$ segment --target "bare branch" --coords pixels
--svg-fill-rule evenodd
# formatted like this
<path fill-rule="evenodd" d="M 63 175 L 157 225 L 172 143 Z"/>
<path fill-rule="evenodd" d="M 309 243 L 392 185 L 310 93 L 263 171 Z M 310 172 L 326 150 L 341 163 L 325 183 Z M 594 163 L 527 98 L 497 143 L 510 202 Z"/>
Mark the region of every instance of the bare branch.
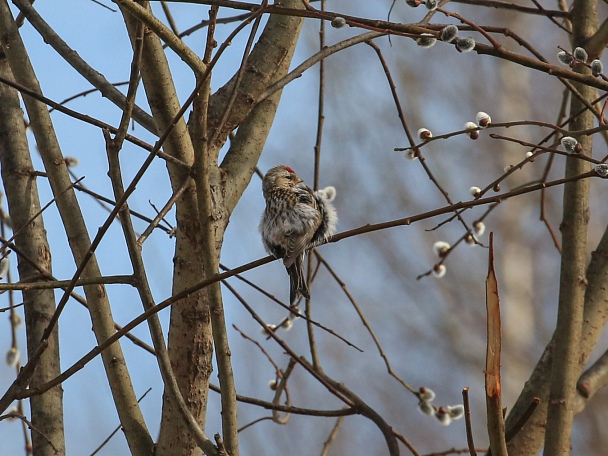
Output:
<path fill-rule="evenodd" d="M 473 434 L 471 420 L 471 414 L 469 402 L 469 389 L 470 388 L 466 387 L 462 389 L 463 403 L 465 410 L 465 422 L 467 441 L 470 456 L 477 456 L 473 438 Z"/>
<path fill-rule="evenodd" d="M 205 72 L 206 67 L 198 56 L 189 47 L 158 19 L 154 17 L 150 10 L 143 7 L 131 0 L 113 0 L 118 6 L 127 11 L 132 15 L 141 21 L 155 33 L 187 64 L 188 64 L 195 74 L 199 76 Z"/>
<path fill-rule="evenodd" d="M 14 2 L 23 14 L 48 44 L 52 46 L 58 54 L 62 56 L 66 61 L 88 81 L 101 92 L 102 96 L 106 97 L 116 105 L 123 109 L 126 105 L 126 97 L 112 84 L 104 78 L 102 74 L 92 68 L 79 56 L 77 52 L 70 48 L 48 24 L 44 21 L 33 7 L 30 2 L 23 0 L 14 0 Z M 152 133 L 157 133 L 152 118 L 144 111 L 135 105 L 133 112 L 133 116 L 135 120 Z"/>

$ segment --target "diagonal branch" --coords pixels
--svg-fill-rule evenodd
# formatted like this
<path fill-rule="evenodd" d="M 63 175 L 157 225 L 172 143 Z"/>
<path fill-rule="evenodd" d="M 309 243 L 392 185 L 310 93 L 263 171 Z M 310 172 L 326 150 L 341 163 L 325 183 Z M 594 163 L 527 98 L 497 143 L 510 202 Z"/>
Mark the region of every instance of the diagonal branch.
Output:
<path fill-rule="evenodd" d="M 114 0 L 121 8 L 127 11 L 148 27 L 174 51 L 193 71 L 198 76 L 202 75 L 205 71 L 205 66 L 199 57 L 173 32 L 152 14 L 150 10 L 143 7 L 132 0 Z"/>
<path fill-rule="evenodd" d="M 12 0 L 23 14 L 42 37 L 46 43 L 52 46 L 59 55 L 90 83 L 99 90 L 102 95 L 110 100 L 117 106 L 122 109 L 126 106 L 126 97 L 119 91 L 100 73 L 94 69 L 79 56 L 77 52 L 70 48 L 61 38 L 42 18 L 28 0 Z M 133 112 L 133 118 L 145 128 L 153 133 L 157 133 L 151 116 L 135 105 Z"/>

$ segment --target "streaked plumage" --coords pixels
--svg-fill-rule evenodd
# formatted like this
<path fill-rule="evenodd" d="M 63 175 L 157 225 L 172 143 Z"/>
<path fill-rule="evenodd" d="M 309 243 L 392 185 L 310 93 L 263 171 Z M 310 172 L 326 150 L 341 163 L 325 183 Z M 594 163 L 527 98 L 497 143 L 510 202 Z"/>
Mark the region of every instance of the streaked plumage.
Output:
<path fill-rule="evenodd" d="M 329 187 L 315 192 L 305 184 L 290 167 L 279 165 L 269 170 L 263 178 L 263 193 L 267 204 L 259 227 L 265 249 L 276 258 L 282 258 L 290 277 L 290 302 L 292 306 L 300 296 L 309 298 L 309 293 L 303 271 L 303 262 L 307 251 L 325 242 L 335 231 L 337 220 L 337 214 L 331 202 L 335 196 L 335 188 Z"/>

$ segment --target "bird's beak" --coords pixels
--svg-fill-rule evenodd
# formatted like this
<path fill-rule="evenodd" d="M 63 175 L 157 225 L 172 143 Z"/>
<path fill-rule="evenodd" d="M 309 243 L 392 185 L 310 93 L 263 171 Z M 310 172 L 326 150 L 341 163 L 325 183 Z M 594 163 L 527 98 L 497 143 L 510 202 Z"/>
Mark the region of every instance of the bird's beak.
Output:
<path fill-rule="evenodd" d="M 296 176 L 296 179 L 295 184 L 297 184 L 302 182 L 304 181 L 300 178 Z"/>

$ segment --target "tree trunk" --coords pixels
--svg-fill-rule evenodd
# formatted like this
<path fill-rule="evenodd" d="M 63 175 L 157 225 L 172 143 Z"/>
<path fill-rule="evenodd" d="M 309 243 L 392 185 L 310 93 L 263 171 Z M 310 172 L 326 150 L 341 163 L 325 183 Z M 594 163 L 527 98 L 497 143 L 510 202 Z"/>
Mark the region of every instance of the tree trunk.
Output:
<path fill-rule="evenodd" d="M 20 281 L 32 282 L 39 278 L 44 279 L 40 271 L 51 274 L 51 255 L 41 214 L 30 221 L 41 209 L 35 175 L 27 141 L 23 116 L 17 92 L 8 86 L 0 83 L 0 159 L 2 167 L 2 178 L 7 199 L 13 230 L 16 235 L 14 241 L 20 253 L 17 257 Z M 30 401 L 32 423 L 38 432 L 32 432 L 32 444 L 35 456 L 65 454 L 65 447 L 63 423 L 63 390 L 61 386 L 56 386 L 40 396 L 33 396 Z M 23 291 L 23 298 L 27 339 L 28 358 L 33 355 L 40 343 L 44 332 L 56 308 L 53 289 Z M 30 387 L 37 387 L 61 374 L 59 352 L 58 328 L 56 325 L 48 341 L 48 346 L 41 358 L 30 383 Z M 8 80 L 13 79 L 6 57 L 0 48 L 0 75 Z"/>

